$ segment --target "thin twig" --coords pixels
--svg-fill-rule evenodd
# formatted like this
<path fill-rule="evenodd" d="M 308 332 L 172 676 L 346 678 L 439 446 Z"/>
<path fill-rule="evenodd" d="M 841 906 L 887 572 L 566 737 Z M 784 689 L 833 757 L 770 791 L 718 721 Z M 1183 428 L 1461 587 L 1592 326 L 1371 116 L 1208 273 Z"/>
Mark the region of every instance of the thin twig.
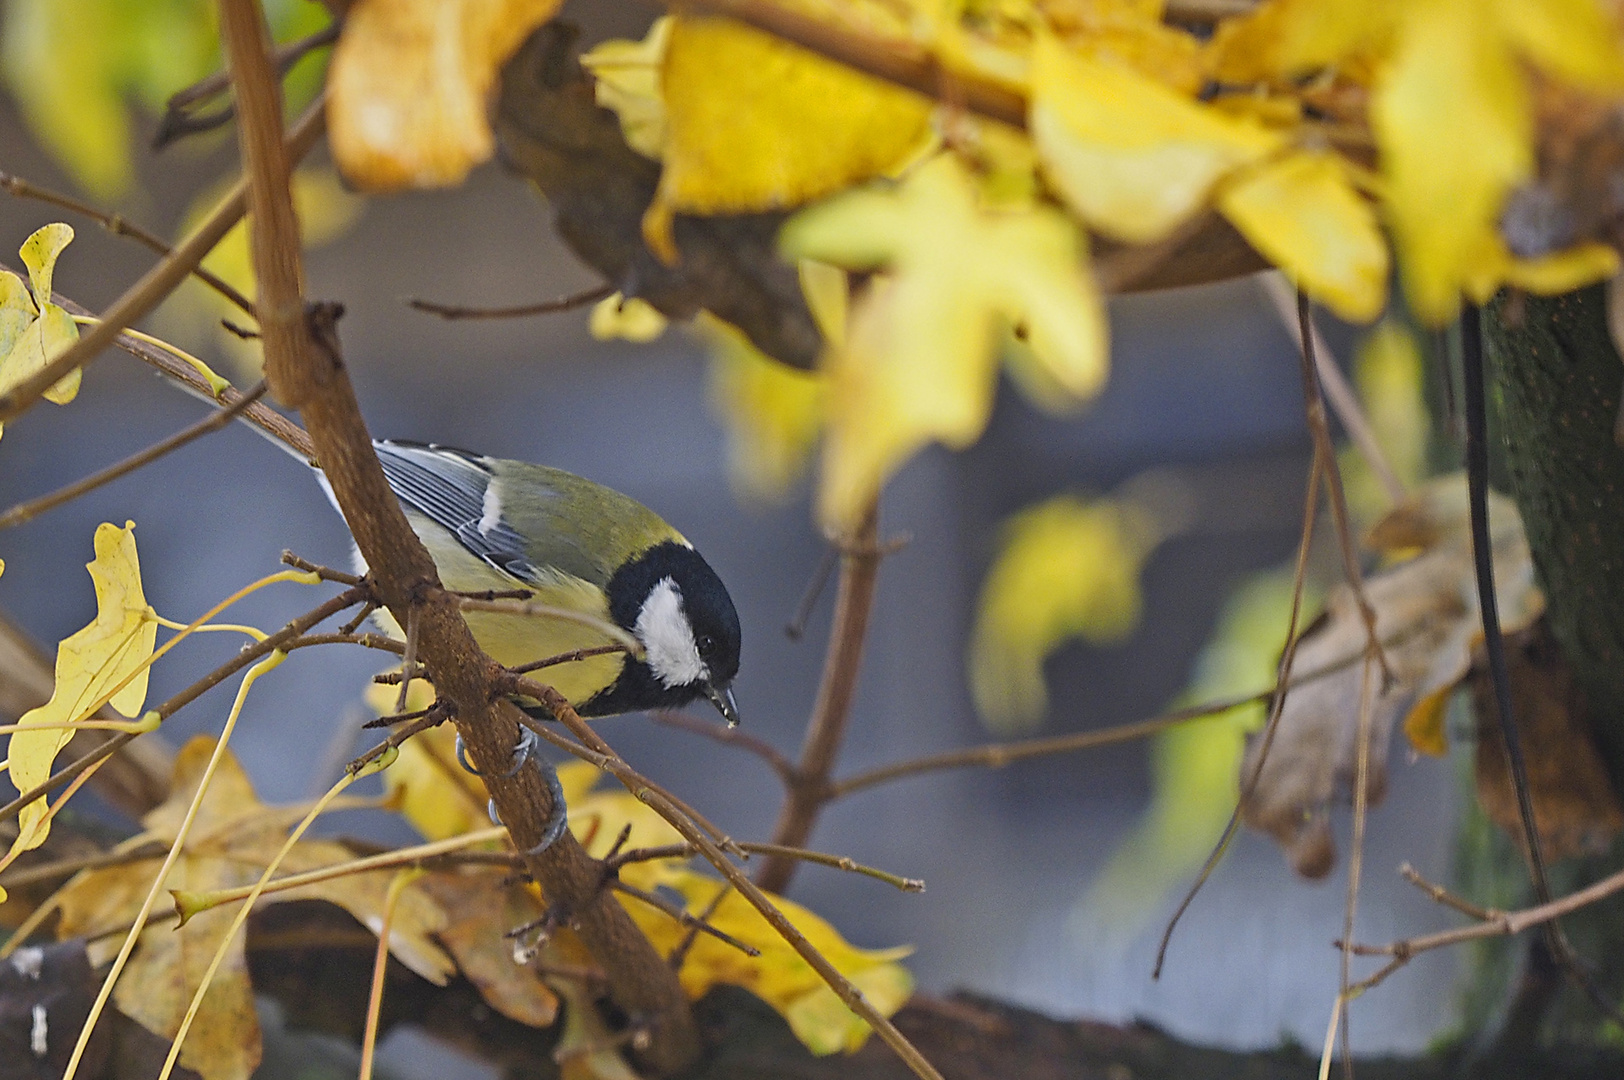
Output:
<path fill-rule="evenodd" d="M 660 911 L 690 930 L 710 935 L 753 958 L 761 956 L 760 950 L 715 927 L 701 918 L 681 909 L 652 893 L 618 880 L 610 881 L 610 887 L 616 891 L 636 899 Z"/>
<path fill-rule="evenodd" d="M 574 650 L 507 669 L 514 674 L 523 674 L 553 666 L 579 661 L 602 655 L 625 652 L 625 646 L 619 643 Z"/>
<path fill-rule="evenodd" d="M 858 863 L 849 858 L 801 848 L 790 848 L 777 844 L 737 842 L 737 848 L 748 854 L 780 855 L 874 878 L 905 892 L 924 892 L 925 884 L 922 880 L 905 877 Z M 673 844 L 654 847 L 640 848 L 604 857 L 607 869 L 615 870 L 629 863 L 675 858 L 686 858 L 698 853 L 692 844 Z"/>
<path fill-rule="evenodd" d="M 614 293 L 614 286 L 606 283 L 555 299 L 525 305 L 495 308 L 452 305 L 415 298 L 408 299 L 407 304 L 416 310 L 435 315 L 447 320 L 494 319 L 525 317 L 564 312 L 602 300 Z"/>
<path fill-rule="evenodd" d="M 216 410 L 188 427 L 100 471 L 46 495 L 17 504 L 0 514 L 0 529 L 8 528 L 28 521 L 42 513 L 74 499 L 142 467 L 204 435 L 223 428 L 261 398 L 267 390 L 267 384 L 262 380 L 229 405 Z"/>
<path fill-rule="evenodd" d="M 189 115 L 186 110 L 192 105 L 230 90 L 230 78 L 227 72 L 221 70 L 175 93 L 169 98 L 153 139 L 153 150 L 161 150 L 178 139 L 218 128 L 229 122 L 235 114 L 235 106 L 229 103 L 214 112 L 201 115 Z M 305 37 L 278 47 L 273 55 L 278 72 L 284 76 L 309 53 L 333 43 L 338 39 L 342 26 L 342 21 L 337 21 Z"/>
<path fill-rule="evenodd" d="M 13 889 L 40 882 L 69 877 L 83 870 L 100 869 L 127 864 L 161 856 L 168 846 L 157 840 L 123 852 L 116 850 L 77 858 L 60 860 L 7 871 L 0 875 L 0 886 Z"/>
<path fill-rule="evenodd" d="M 125 329 L 161 303 L 247 212 L 247 179 L 240 180 L 186 238 L 128 289 L 101 316 L 90 332 L 25 380 L 0 395 L 0 424 L 11 420 L 33 404 L 66 374 L 89 363 Z M 314 101 L 287 136 L 285 151 L 289 158 L 296 160 L 308 152 L 325 129 L 325 96 Z"/>
<path fill-rule="evenodd" d="M 739 728 L 706 721 L 682 712 L 671 710 L 656 710 L 649 717 L 657 723 L 711 739 L 721 744 L 744 750 L 758 757 L 772 769 L 786 785 L 793 783 L 796 765 L 768 742 Z"/>
<path fill-rule="evenodd" d="M 544 701 L 580 744 L 574 744 L 538 723 L 531 727 L 550 741 L 615 776 L 634 796 L 660 814 L 722 874 L 855 1014 L 864 1020 L 921 1080 L 943 1080 L 940 1073 L 886 1017 L 809 942 L 756 884 L 735 865 L 703 829 L 649 780 L 625 763 L 557 692 L 548 687 L 534 687 L 521 691 Z"/>
<path fill-rule="evenodd" d="M 822 807 L 828 802 L 831 777 L 850 717 L 882 556 L 878 543 L 878 502 L 869 505 L 855 533 L 842 546 L 842 564 L 832 623 L 819 690 L 803 742 L 802 751 L 772 835 L 773 842 L 791 848 L 805 848 Z M 756 882 L 767 891 L 784 893 L 799 864 L 793 859 L 771 856 L 756 874 Z"/>
<path fill-rule="evenodd" d="M 1276 734 L 1287 696 L 1285 690 L 1273 696 L 1255 764 L 1240 786 L 1239 797 L 1222 834 L 1165 927 L 1159 943 L 1152 974 L 1152 979 L 1159 979 L 1174 930 L 1185 912 L 1219 863 L 1239 828 L 1245 806 L 1255 789 Z M 1309 550 L 1311 546 L 1324 455 L 1316 444 L 1309 473 L 1302 526 L 1293 576 L 1292 597 L 1285 644 L 1277 669 L 1276 685 L 1290 688 L 1292 668 L 1300 638 L 1298 631 Z"/>
<path fill-rule="evenodd" d="M 1343 562 L 1346 581 L 1354 596 L 1366 631 L 1367 646 L 1380 666 L 1384 688 L 1392 682 L 1393 675 L 1377 633 L 1375 612 L 1365 591 L 1339 467 L 1327 420 L 1323 391 L 1316 361 L 1316 335 L 1312 333 L 1311 302 L 1307 294 L 1299 289 L 1297 296 L 1299 355 L 1307 421 L 1322 464 L 1327 498 Z"/>
<path fill-rule="evenodd" d="M 839 555 L 838 549 L 831 545 L 824 551 L 791 619 L 785 626 L 785 634 L 792 641 L 799 641 L 803 635 L 814 608 L 837 564 Z"/>
<path fill-rule="evenodd" d="M 173 250 L 161 238 L 118 214 L 106 212 L 75 198 L 40 186 L 0 169 L 0 187 L 17 197 L 38 200 L 92 219 L 110 233 L 135 240 L 162 257 L 169 257 Z M 191 273 L 250 316 L 254 314 L 253 304 L 241 292 L 200 265 L 192 268 Z"/>
<path fill-rule="evenodd" d="M 1279 272 L 1262 274 L 1265 295 L 1301 352 L 1311 351 L 1324 395 L 1341 425 L 1383 487 L 1392 503 L 1396 505 L 1405 499 L 1406 491 L 1381 446 L 1357 396 L 1349 384 L 1315 321 L 1310 317 L 1307 321 L 1310 345 L 1305 346 L 1296 308 L 1295 292 Z"/>
<path fill-rule="evenodd" d="M 1428 895 L 1430 899 L 1475 920 L 1486 921 L 1499 918 L 1503 913 L 1493 909 L 1485 908 L 1425 878 L 1408 863 L 1403 863 L 1399 869 L 1399 874 L 1407 881 Z"/>

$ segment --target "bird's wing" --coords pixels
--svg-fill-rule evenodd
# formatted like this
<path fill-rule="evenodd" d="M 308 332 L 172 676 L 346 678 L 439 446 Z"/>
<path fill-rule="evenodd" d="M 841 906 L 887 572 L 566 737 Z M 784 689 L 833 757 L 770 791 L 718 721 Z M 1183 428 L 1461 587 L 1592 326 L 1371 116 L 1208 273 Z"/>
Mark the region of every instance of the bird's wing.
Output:
<path fill-rule="evenodd" d="M 452 534 L 465 549 L 496 568 L 521 580 L 534 580 L 538 570 L 526 556 L 523 537 L 500 515 L 500 506 L 492 494 L 493 475 L 481 456 L 445 447 L 379 440 L 374 446 L 392 490 L 401 501 Z"/>

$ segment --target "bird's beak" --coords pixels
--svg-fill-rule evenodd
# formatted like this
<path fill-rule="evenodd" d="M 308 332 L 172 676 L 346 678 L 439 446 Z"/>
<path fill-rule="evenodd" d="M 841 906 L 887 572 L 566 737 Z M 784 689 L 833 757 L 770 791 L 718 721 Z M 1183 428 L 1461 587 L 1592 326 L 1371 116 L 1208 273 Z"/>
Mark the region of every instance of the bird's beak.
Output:
<path fill-rule="evenodd" d="M 714 705 L 729 727 L 736 727 L 741 721 L 731 685 L 716 685 L 707 683 L 704 692 L 709 701 Z"/>

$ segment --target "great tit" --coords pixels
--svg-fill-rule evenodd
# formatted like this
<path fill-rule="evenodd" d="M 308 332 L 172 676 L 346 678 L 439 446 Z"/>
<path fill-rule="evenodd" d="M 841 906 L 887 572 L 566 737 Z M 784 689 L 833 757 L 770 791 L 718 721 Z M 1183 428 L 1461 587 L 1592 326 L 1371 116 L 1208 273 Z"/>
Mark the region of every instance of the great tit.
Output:
<path fill-rule="evenodd" d="M 684 705 L 704 696 L 731 726 L 739 722 L 731 686 L 740 658 L 740 623 L 728 591 L 716 573 L 683 536 L 647 507 L 612 489 L 555 468 L 484 456 L 440 445 L 378 440 L 373 447 L 412 527 L 434 559 L 444 587 L 457 592 L 529 590 L 536 602 L 583 613 L 617 624 L 641 643 L 643 654 L 609 653 L 552 666 L 542 676 L 588 718 Z M 464 613 L 476 641 L 498 662 L 511 667 L 606 643 L 604 637 L 583 624 L 542 616 L 470 611 Z"/>

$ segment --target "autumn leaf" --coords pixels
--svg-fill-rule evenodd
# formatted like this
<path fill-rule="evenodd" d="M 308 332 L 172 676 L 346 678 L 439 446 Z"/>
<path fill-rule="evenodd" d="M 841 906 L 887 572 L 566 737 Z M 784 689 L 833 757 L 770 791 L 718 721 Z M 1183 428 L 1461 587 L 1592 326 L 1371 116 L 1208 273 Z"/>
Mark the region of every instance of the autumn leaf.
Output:
<path fill-rule="evenodd" d="M 1110 237 L 1130 243 L 1158 241 L 1204 205 L 1216 182 L 1242 165 L 1257 162 L 1281 146 L 1281 138 L 1249 118 L 1229 116 L 1111 59 L 1080 55 L 1049 36 L 1039 36 L 1033 51 L 1030 129 L 1046 178 L 1087 225 Z"/>
<path fill-rule="evenodd" d="M 729 19 L 678 15 L 670 28 L 660 79 L 665 108 L 664 167 L 655 199 L 643 224 L 650 247 L 670 263 L 678 258 L 670 225 L 673 213 L 735 214 L 793 207 L 897 168 L 926 145 L 932 104 L 926 99 Z M 844 22 L 880 39 L 902 37 L 906 29 L 884 5 L 866 0 L 846 0 L 836 5 Z"/>
<path fill-rule="evenodd" d="M 697 330 L 709 346 L 710 400 L 727 431 L 729 476 L 735 491 L 745 497 L 769 501 L 784 499 L 803 472 L 822 428 L 824 417 L 824 379 L 816 374 L 799 371 L 776 362 L 755 348 L 741 332 L 719 320 L 701 320 Z"/>
<path fill-rule="evenodd" d="M 514 941 L 505 936 L 511 930 L 534 922 L 544 914 L 544 906 L 528 889 L 513 883 L 507 869 L 465 867 L 458 870 L 429 874 L 417 885 L 445 911 L 455 914 L 435 936 L 456 962 L 458 968 L 490 1006 L 511 1020 L 534 1027 L 549 1027 L 556 1021 L 560 999 L 533 970 L 515 961 Z"/>
<path fill-rule="evenodd" d="M 662 16 L 654 21 L 644 39 L 636 42 L 618 39 L 603 42 L 581 55 L 580 63 L 594 78 L 596 103 L 618 115 L 626 145 L 656 162 L 662 158 L 666 141 L 665 107 L 660 88 L 661 73 L 673 22 L 671 16 Z"/>
<path fill-rule="evenodd" d="M 989 417 L 995 387 L 999 334 L 1019 327 L 1047 374 L 1074 399 L 1087 399 L 1100 389 L 1106 373 L 1106 326 L 1099 296 L 1084 267 L 1084 235 L 1067 217 L 1040 205 L 991 212 L 978 204 L 973 180 L 954 156 L 947 153 L 925 164 L 896 186 L 858 189 L 802 212 L 787 224 L 780 238 L 786 253 L 854 270 L 884 271 L 850 312 L 845 343 L 831 347 L 824 361 L 828 379 L 828 427 L 819 505 L 824 522 L 850 530 L 884 480 L 909 456 L 932 440 L 960 449 L 977 439 Z"/>
<path fill-rule="evenodd" d="M 1264 163 L 1223 186 L 1216 201 L 1220 210 L 1258 252 L 1285 271 L 1289 279 L 1347 321 L 1369 323 L 1385 308 L 1389 267 L 1388 246 L 1379 229 L 1374 209 L 1353 187 L 1346 162 L 1330 152 L 1302 152 Z"/>
<path fill-rule="evenodd" d="M 307 812 L 304 807 L 264 807 L 233 755 L 225 755 L 202 801 L 189 838 L 163 886 L 174 891 L 199 892 L 252 885 L 285 842 L 288 829 Z M 149 925 L 113 993 L 119 1009 L 156 1034 L 171 1039 L 236 913 L 229 904 L 195 913 L 181 926 Z M 203 998 L 201 1009 L 180 1054 L 180 1062 L 211 1080 L 246 1080 L 259 1060 L 260 1042 L 244 951 L 246 935 L 239 932 Z M 102 961 L 118 948 L 120 932 L 133 923 L 150 888 L 158 856 L 129 864 L 80 873 L 52 898 L 60 913 L 58 936 L 100 938 L 92 957 Z M 433 936 L 447 925 L 445 913 L 428 895 L 413 886 L 400 896 L 391 925 L 390 946 L 395 956 L 424 978 L 442 985 L 455 968 Z M 199 735 L 178 752 L 170 799 L 143 818 L 144 832 L 124 843 L 122 849 L 173 843 L 214 749 L 214 740 Z M 262 903 L 322 899 L 344 908 L 364 926 L 378 928 L 392 871 L 381 870 L 337 878 L 265 896 Z M 354 857 L 341 843 L 301 839 L 284 858 L 281 869 L 290 875 L 349 861 Z"/>
<path fill-rule="evenodd" d="M 18 252 L 30 276 L 27 284 L 10 271 L 0 271 L 0 393 L 17 385 L 40 370 L 78 339 L 78 328 L 69 312 L 52 302 L 52 282 L 56 260 L 75 235 L 70 225 L 54 223 L 40 227 L 23 244 Z M 82 373 L 76 368 L 43 392 L 46 399 L 57 404 L 68 404 L 77 394 Z"/>
<path fill-rule="evenodd" d="M 107 703 L 124 716 L 136 717 L 145 701 L 148 671 L 139 669 L 153 653 L 158 621 L 144 598 L 132 521 L 121 528 L 103 523 L 94 534 L 95 558 L 87 564 L 95 589 L 98 611 L 92 623 L 59 643 L 55 666 L 55 684 L 50 701 L 26 713 L 18 722 L 21 727 L 68 724 L 83 719 L 104 696 L 123 684 Z M 20 792 L 30 790 L 49 778 L 56 755 L 74 735 L 73 730 L 58 727 L 12 734 L 8 748 L 10 779 Z M 42 797 L 24 807 L 19 814 L 17 837 L 1 865 L 44 842 L 50 832 L 46 801 Z"/>
<path fill-rule="evenodd" d="M 720 982 L 742 986 L 767 1002 L 786 1019 L 798 1038 L 816 1055 L 860 1049 L 871 1029 L 842 1003 L 836 994 L 743 897 L 719 880 L 683 869 L 667 875 L 664 885 L 684 897 L 686 910 L 720 930 L 761 950 L 755 958 L 707 934 L 695 938 L 679 974 L 684 990 L 695 999 Z M 811 911 L 782 897 L 770 896 L 774 904 L 841 973 L 853 982 L 878 1011 L 888 1017 L 905 1003 L 912 990 L 912 977 L 898 961 L 912 951 L 910 947 L 868 951 L 847 943 L 832 926 Z M 668 953 L 689 936 L 687 928 L 653 908 L 630 899 L 625 903 L 633 918 L 662 952 Z"/>
<path fill-rule="evenodd" d="M 1303 634 L 1295 659 L 1294 674 L 1330 671 L 1289 691 L 1273 741 L 1243 812 L 1246 824 L 1275 836 L 1300 875 L 1319 878 L 1330 871 L 1336 855 L 1328 818 L 1331 802 L 1351 790 L 1356 769 L 1361 695 L 1368 695 L 1370 714 L 1366 794 L 1373 805 L 1385 794 L 1388 748 L 1393 727 L 1401 718 L 1412 746 L 1423 753 L 1443 751 L 1443 702 L 1468 673 L 1472 646 L 1480 633 L 1465 478 L 1458 473 L 1431 481 L 1371 530 L 1370 546 L 1386 552 L 1421 551 L 1418 555 L 1364 578 L 1364 587 L 1392 680 L 1385 680 L 1379 666 L 1362 663 L 1368 635 L 1353 590 L 1344 584 L 1329 594 L 1324 615 Z M 1503 628 L 1512 633 L 1531 624 L 1544 609 L 1543 597 L 1534 583 L 1531 556 L 1515 504 L 1495 492 L 1490 497 L 1494 573 Z M 1249 778 L 1256 769 L 1261 743 L 1254 735 L 1240 773 Z"/>
<path fill-rule="evenodd" d="M 1006 525 L 1003 545 L 983 584 L 967 659 L 971 686 L 979 714 L 994 730 L 1005 731 L 1031 728 L 1040 722 L 1048 706 L 1042 663 L 1061 643 L 1076 636 L 1097 644 L 1121 640 L 1137 626 L 1141 609 L 1140 572 L 1146 558 L 1162 538 L 1164 532 L 1151 512 L 1129 500 L 1100 499 L 1089 502 L 1070 496 L 1060 496 L 1023 511 Z"/>
<path fill-rule="evenodd" d="M 367 191 L 454 186 L 494 152 L 494 139 L 486 114 L 487 98 L 503 62 L 517 50 L 534 28 L 552 17 L 562 0 L 358 0 L 348 8 L 343 34 L 334 51 L 328 79 L 328 122 L 333 155 L 348 181 Z"/>

